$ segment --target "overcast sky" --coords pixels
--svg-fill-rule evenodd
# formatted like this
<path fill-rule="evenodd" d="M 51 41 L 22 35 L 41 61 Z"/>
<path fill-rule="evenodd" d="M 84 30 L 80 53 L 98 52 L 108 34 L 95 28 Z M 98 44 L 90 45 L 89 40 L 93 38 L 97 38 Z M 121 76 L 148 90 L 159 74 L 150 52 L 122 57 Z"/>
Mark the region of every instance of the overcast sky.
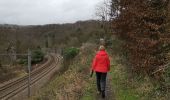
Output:
<path fill-rule="evenodd" d="M 29 25 L 45 24 L 56 23 L 71 23 L 80 20 L 94 19 L 95 17 L 95 8 L 97 4 L 104 0 L 0 0 L 0 24 L 10 24 Z"/>

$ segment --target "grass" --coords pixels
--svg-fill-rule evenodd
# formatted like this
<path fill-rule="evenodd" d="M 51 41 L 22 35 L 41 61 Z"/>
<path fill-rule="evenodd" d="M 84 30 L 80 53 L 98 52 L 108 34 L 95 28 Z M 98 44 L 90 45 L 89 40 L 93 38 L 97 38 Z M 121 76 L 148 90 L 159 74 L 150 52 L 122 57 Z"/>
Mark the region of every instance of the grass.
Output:
<path fill-rule="evenodd" d="M 112 80 L 112 86 L 114 87 L 115 95 L 116 100 L 139 100 L 140 97 L 139 96 L 135 91 L 133 88 L 129 87 L 130 85 L 128 83 L 128 75 L 126 71 L 122 65 L 120 64 L 114 59 L 111 72 Z"/>
<path fill-rule="evenodd" d="M 91 66 L 91 62 L 94 55 L 92 51 L 85 54 L 80 54 L 73 62 L 65 73 L 55 77 L 53 81 L 52 81 L 38 92 L 35 96 L 30 99 L 33 100 L 68 100 L 68 98 L 71 100 L 99 100 L 97 95 L 96 92 L 96 83 L 95 76 L 94 74 L 92 78 L 90 78 L 89 73 L 89 67 Z M 110 95 L 113 96 L 107 100 L 112 100 L 114 97 L 114 100 L 168 100 L 168 98 L 164 96 L 161 95 L 161 91 L 159 91 L 159 86 L 154 86 L 151 81 L 149 77 L 145 76 L 146 77 L 142 77 L 137 75 L 132 75 L 132 73 L 127 69 L 128 67 L 124 62 L 122 57 L 120 57 L 118 53 L 115 56 L 115 52 L 109 52 L 109 54 L 112 54 L 111 63 L 111 71 L 109 72 L 111 80 L 109 80 L 112 90 Z M 120 46 L 116 47 L 117 48 Z M 121 49 L 116 49 L 119 50 Z"/>
<path fill-rule="evenodd" d="M 92 100 L 96 99 L 96 93 L 95 95 L 96 91 L 96 83 L 94 77 L 91 79 L 87 81 L 89 81 L 87 85 L 86 83 L 86 87 L 83 92 L 84 92 L 83 95 L 80 100 Z"/>
<path fill-rule="evenodd" d="M 157 86 L 152 83 L 153 79 L 152 81 L 148 76 L 143 77 L 138 75 L 134 75 L 130 72 L 127 70 L 127 66 L 125 65 L 119 60 L 123 59 L 119 57 L 113 57 L 114 59 L 112 60 L 113 62 L 112 68 L 110 73 L 112 78 L 112 87 L 114 88 L 115 94 L 115 100 L 168 100 L 168 96 L 161 91 L 160 88 L 162 86 L 157 85 Z"/>
<path fill-rule="evenodd" d="M 74 65 L 71 65 L 69 69 L 61 75 L 56 75 L 56 76 L 52 81 L 39 91 L 38 91 L 36 95 L 31 98 L 31 100 L 67 100 L 68 97 L 73 99 L 77 100 L 77 99 L 81 93 L 81 89 L 85 83 L 86 82 L 82 80 L 82 74 L 78 73 L 79 72 L 75 70 L 77 70 Z"/>
<path fill-rule="evenodd" d="M 127 85 L 126 83 L 127 79 L 126 74 L 121 67 L 119 63 L 118 65 L 117 62 L 112 60 L 112 62 L 111 71 L 109 73 L 111 78 L 112 78 L 111 82 L 110 80 L 113 90 L 114 88 L 115 94 L 112 95 L 114 95 L 116 99 L 114 100 L 138 100 L 137 94 L 135 94 L 134 90 L 131 89 L 126 86 Z M 82 100 L 96 100 L 96 90 L 95 77 L 93 77 L 86 86 L 86 88 L 84 92 L 84 94 L 81 99 Z"/>
<path fill-rule="evenodd" d="M 121 64 L 123 62 L 121 62 L 119 57 L 112 57 L 111 60 L 111 71 L 109 72 L 111 80 L 110 79 L 111 85 L 111 86 L 113 89 L 113 91 L 109 91 L 113 94 L 110 94 L 112 98 L 109 96 L 108 100 L 112 100 L 114 98 L 116 100 L 151 100 L 149 99 L 148 98 L 149 94 L 152 90 L 153 89 L 152 84 L 148 81 L 147 77 L 146 79 L 137 79 L 140 77 L 129 78 L 130 75 L 127 70 L 125 66 Z M 88 81 L 88 82 L 84 91 L 83 96 L 79 99 L 82 100 L 97 100 L 96 90 L 95 76 L 93 76 L 93 78 L 89 80 Z"/>
<path fill-rule="evenodd" d="M 76 58 L 72 59 L 72 63 L 69 65 L 67 70 L 63 73 L 59 75 L 56 75 L 52 81 L 41 89 L 33 96 L 29 99 L 32 100 L 68 100 L 69 97 L 69 100 L 80 100 L 84 92 L 82 91 L 86 90 L 88 82 L 90 82 L 89 75 L 89 68 L 90 68 L 93 55 L 93 53 L 88 51 L 87 51 L 85 52 L 81 52 Z M 88 52 L 88 54 L 83 54 L 86 53 Z"/>
<path fill-rule="evenodd" d="M 0 82 L 2 83 L 10 80 L 16 78 L 24 76 L 27 74 L 24 69 L 23 66 L 18 65 L 16 66 L 4 66 L 1 68 L 0 69 Z"/>

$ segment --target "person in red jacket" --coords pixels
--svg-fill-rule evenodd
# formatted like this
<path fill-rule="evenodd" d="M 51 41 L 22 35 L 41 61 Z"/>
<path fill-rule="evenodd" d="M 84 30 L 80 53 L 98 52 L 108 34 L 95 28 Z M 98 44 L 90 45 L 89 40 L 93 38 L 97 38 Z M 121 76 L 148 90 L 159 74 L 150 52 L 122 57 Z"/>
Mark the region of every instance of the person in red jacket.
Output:
<path fill-rule="evenodd" d="M 96 76 L 97 86 L 98 92 L 101 93 L 103 99 L 104 97 L 105 99 L 105 92 L 106 82 L 107 72 L 110 71 L 110 62 L 109 57 L 106 51 L 105 52 L 105 48 L 104 46 L 100 46 L 99 49 L 99 50 L 96 54 L 96 55 L 93 60 L 92 67 L 92 71 L 96 72 Z"/>

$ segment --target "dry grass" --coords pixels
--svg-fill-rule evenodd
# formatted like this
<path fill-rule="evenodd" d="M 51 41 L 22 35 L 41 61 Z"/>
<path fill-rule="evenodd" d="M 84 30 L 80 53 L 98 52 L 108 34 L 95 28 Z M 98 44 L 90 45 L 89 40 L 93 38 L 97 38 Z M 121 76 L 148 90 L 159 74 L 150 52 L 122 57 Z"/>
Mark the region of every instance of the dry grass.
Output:
<path fill-rule="evenodd" d="M 80 99 L 82 96 L 85 88 L 89 81 L 89 69 L 91 65 L 92 57 L 94 51 L 93 47 L 96 47 L 91 44 L 87 44 L 82 46 L 83 47 L 80 52 L 81 52 L 77 57 L 73 59 L 71 64 L 67 66 L 69 67 L 68 68 L 63 74 L 59 75 L 56 75 L 56 76 L 52 81 L 39 91 L 36 93 L 37 94 L 30 99 L 33 100 L 80 100 Z"/>
<path fill-rule="evenodd" d="M 21 77 L 25 75 L 26 75 L 26 73 L 23 67 L 23 66 L 18 65 L 16 66 L 12 66 L 6 65 L 8 66 L 2 66 L 2 68 L 0 70 L 0 83 L 2 83 L 10 80 L 14 78 Z"/>

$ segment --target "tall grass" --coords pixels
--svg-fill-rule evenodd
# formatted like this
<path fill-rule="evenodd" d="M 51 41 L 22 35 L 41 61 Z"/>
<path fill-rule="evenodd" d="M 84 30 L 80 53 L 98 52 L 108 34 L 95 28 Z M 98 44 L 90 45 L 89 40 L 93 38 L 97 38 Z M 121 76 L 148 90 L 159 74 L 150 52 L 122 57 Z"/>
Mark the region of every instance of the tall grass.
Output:
<path fill-rule="evenodd" d="M 85 44 L 86 45 L 83 45 L 81 49 L 79 54 L 73 58 L 72 59 L 70 64 L 64 66 L 69 68 L 66 69 L 64 73 L 55 76 L 52 81 L 34 95 L 31 99 L 32 100 L 80 100 L 84 92 L 83 91 L 85 90 L 86 86 L 87 85 L 89 81 L 89 77 L 90 73 L 89 72 L 89 68 L 90 68 L 93 55 L 93 45 Z M 91 45 L 91 47 L 89 46 Z"/>

